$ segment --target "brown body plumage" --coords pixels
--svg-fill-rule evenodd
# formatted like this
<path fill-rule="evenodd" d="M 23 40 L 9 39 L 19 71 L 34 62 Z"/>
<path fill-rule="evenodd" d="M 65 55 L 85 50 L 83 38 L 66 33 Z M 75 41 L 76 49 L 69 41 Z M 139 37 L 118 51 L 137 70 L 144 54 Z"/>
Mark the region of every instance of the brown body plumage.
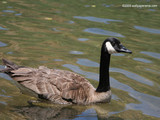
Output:
<path fill-rule="evenodd" d="M 104 102 L 109 101 L 111 96 L 111 92 L 107 90 L 107 94 L 105 93 L 96 93 L 95 88 L 83 77 L 75 73 L 69 71 L 53 69 L 46 68 L 48 67 L 40 66 L 38 69 L 26 67 L 20 67 L 11 62 L 7 60 L 3 59 L 3 63 L 8 67 L 4 70 L 4 72 L 9 74 L 12 78 L 22 85 L 38 94 L 39 97 L 45 99 L 52 101 L 53 103 L 64 104 L 74 104 L 72 103 L 79 104 L 88 104 L 98 102 Z M 100 97 L 96 98 L 97 94 Z"/>

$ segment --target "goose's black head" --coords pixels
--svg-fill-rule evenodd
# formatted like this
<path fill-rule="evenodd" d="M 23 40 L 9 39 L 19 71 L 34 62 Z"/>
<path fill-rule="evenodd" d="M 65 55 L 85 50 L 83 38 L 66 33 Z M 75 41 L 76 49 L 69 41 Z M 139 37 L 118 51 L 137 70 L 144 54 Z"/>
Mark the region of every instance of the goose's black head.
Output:
<path fill-rule="evenodd" d="M 127 53 L 131 53 L 133 52 L 129 50 L 122 45 L 120 41 L 116 38 L 108 38 L 103 42 L 102 47 L 102 49 L 106 52 L 110 54 L 122 52 Z"/>

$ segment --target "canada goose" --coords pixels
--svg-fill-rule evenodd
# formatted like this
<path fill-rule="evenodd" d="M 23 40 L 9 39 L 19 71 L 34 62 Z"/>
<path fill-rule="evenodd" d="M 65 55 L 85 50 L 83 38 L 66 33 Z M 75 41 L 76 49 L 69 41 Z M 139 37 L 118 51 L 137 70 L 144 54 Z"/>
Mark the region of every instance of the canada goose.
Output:
<path fill-rule="evenodd" d="M 124 47 L 117 38 L 107 38 L 103 43 L 101 48 L 100 67 L 100 71 L 99 84 L 97 89 L 96 89 L 85 78 L 75 73 L 68 71 L 64 70 L 50 69 L 46 67 L 42 66 L 41 65 L 38 69 L 27 67 L 19 66 L 7 60 L 3 59 L 2 60 L 6 68 L 0 71 L 5 73 L 11 76 L 15 81 L 38 94 L 39 98 L 42 98 L 58 104 L 89 104 L 103 102 L 109 102 L 111 99 L 111 94 L 109 77 L 109 73 L 110 55 L 113 53 L 117 53 L 121 52 L 128 53 L 132 53 L 132 52 Z"/>

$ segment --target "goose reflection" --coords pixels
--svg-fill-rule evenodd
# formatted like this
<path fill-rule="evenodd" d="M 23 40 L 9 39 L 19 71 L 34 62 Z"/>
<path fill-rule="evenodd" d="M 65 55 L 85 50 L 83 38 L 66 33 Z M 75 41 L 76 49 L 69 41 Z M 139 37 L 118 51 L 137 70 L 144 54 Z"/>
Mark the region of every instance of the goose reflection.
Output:
<path fill-rule="evenodd" d="M 36 103 L 33 105 L 34 104 L 22 107 L 17 107 L 15 111 L 22 115 L 26 118 L 30 120 L 77 120 L 81 119 L 104 120 L 109 120 L 113 118 L 115 119 L 113 120 L 123 120 L 122 118 L 110 116 L 108 115 L 109 109 L 106 109 L 106 105 L 105 104 L 91 105 L 86 106 L 80 105 L 66 105 L 48 104 L 48 105 L 45 103 Z"/>

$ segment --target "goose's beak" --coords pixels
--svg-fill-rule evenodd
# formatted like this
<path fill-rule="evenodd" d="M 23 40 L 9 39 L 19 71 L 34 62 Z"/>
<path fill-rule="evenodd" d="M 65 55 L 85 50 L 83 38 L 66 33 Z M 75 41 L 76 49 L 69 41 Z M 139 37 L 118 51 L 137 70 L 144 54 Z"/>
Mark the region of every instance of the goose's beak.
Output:
<path fill-rule="evenodd" d="M 116 51 L 120 52 L 129 53 L 131 54 L 133 52 L 123 46 L 124 45 L 120 44 L 118 50 Z"/>

